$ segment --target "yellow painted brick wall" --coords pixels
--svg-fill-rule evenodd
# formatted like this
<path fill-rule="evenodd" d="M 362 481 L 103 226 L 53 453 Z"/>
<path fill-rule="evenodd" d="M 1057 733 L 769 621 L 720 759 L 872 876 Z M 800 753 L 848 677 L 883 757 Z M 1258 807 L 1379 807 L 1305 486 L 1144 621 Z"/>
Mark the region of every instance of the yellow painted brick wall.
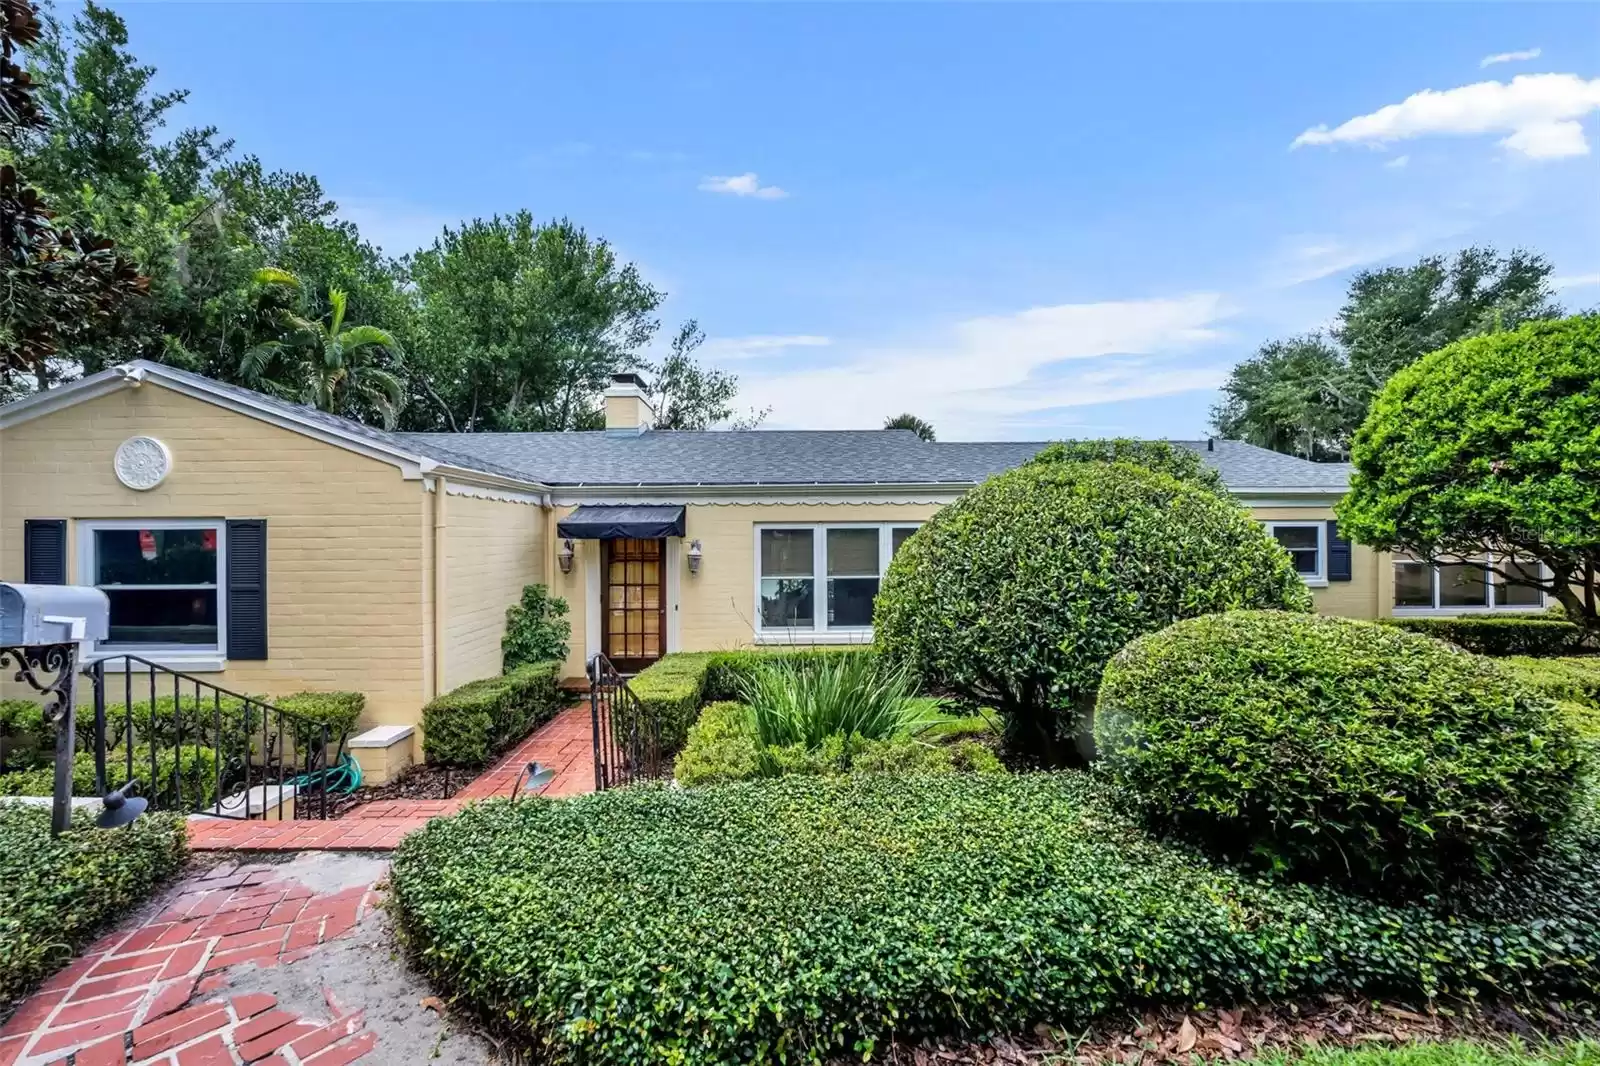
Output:
<path fill-rule="evenodd" d="M 147 383 L 0 430 L 0 578 L 22 580 L 22 534 L 26 518 L 111 519 L 138 518 L 266 518 L 268 534 L 269 660 L 234 663 L 205 678 L 230 689 L 268 696 L 303 689 L 350 689 L 367 694 L 367 723 L 413 723 L 426 696 L 423 655 L 425 638 L 424 550 L 428 518 L 427 493 L 390 465 Z M 165 441 L 173 456 L 173 469 L 162 485 L 145 493 L 127 489 L 114 476 L 111 459 L 120 442 L 140 433 Z M 70 579 L 78 580 L 76 523 L 69 530 Z"/>
<path fill-rule="evenodd" d="M 1331 615 L 1371 619 L 1390 612 L 1381 606 L 1385 601 L 1380 598 L 1381 577 L 1389 568 L 1386 556 L 1360 544 L 1353 544 L 1351 552 L 1352 578 L 1349 582 L 1329 582 L 1327 586 L 1311 589 L 1316 612 Z M 1251 508 L 1252 515 L 1260 521 L 1329 521 L 1335 517 L 1332 508 Z"/>
<path fill-rule="evenodd" d="M 671 564 L 678 568 L 679 586 L 678 641 L 669 651 L 715 650 L 749 645 L 753 639 L 755 572 L 754 525 L 767 523 L 846 522 L 922 522 L 938 511 L 938 504 L 839 504 L 727 505 L 689 505 L 686 510 L 686 536 Z M 1318 612 L 1371 619 L 1381 612 L 1381 579 L 1387 572 L 1387 558 L 1357 544 L 1352 549 L 1352 580 L 1311 590 Z M 596 557 L 594 542 L 576 542 L 577 558 L 571 575 L 562 575 L 551 566 L 555 591 L 569 600 L 573 625 L 573 649 L 565 669 L 568 676 L 581 676 L 583 669 L 586 615 L 590 609 L 585 570 Z M 1325 521 L 1334 518 L 1331 508 L 1251 508 L 1257 520 Z M 703 552 L 701 573 L 690 576 L 682 549 L 690 539 L 701 539 Z M 553 514 L 557 519 L 573 509 L 565 506 Z"/>
<path fill-rule="evenodd" d="M 443 688 L 447 690 L 479 678 L 501 673 L 501 645 L 507 608 L 519 600 L 524 585 L 543 582 L 546 510 L 538 505 L 447 494 L 445 544 L 446 575 L 445 672 Z"/>

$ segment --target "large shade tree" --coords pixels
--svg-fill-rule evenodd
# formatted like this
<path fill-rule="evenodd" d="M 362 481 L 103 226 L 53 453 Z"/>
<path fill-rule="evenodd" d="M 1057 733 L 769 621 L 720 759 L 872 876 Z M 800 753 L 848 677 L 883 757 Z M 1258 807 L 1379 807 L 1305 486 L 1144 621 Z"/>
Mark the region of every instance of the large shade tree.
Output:
<path fill-rule="evenodd" d="M 141 294 L 147 283 L 131 263 L 119 255 L 111 241 L 92 233 L 59 226 L 40 192 L 31 185 L 17 161 L 17 147 L 48 130 L 48 115 L 40 108 L 30 74 L 21 67 L 19 51 L 39 44 L 42 24 L 29 0 L 0 0 L 0 157 L 6 161 L 0 167 L 0 398 L 27 387 L 48 388 L 66 371 L 60 355 L 77 340 L 111 317 L 122 303 Z"/>
<path fill-rule="evenodd" d="M 1588 314 L 1457 341 L 1394 374 L 1378 397 L 1354 441 L 1352 489 L 1337 508 L 1342 531 L 1363 543 L 1435 562 L 1487 558 L 1498 580 L 1537 589 L 1558 600 L 1569 617 L 1585 626 L 1591 640 L 1600 637 L 1594 582 L 1600 563 L 1600 316 Z"/>
<path fill-rule="evenodd" d="M 566 219 L 540 225 L 524 210 L 512 216 L 473 221 L 444 232 L 431 248 L 416 254 L 408 264 L 420 303 L 418 334 L 413 346 L 413 381 L 424 397 L 410 421 L 419 429 L 566 430 L 599 426 L 598 397 L 613 373 L 634 365 L 659 326 L 654 313 L 665 296 L 646 281 L 635 265 L 621 261 L 612 247 Z"/>
<path fill-rule="evenodd" d="M 1470 247 L 1450 259 L 1432 255 L 1411 266 L 1360 271 L 1351 282 L 1345 303 L 1329 331 L 1270 341 L 1234 368 L 1222 388 L 1223 398 L 1211 413 L 1219 435 L 1314 460 L 1343 459 L 1376 393 L 1395 372 L 1457 339 L 1561 314 L 1552 300 L 1551 265 L 1540 256 L 1520 249 L 1502 254 L 1491 248 Z"/>

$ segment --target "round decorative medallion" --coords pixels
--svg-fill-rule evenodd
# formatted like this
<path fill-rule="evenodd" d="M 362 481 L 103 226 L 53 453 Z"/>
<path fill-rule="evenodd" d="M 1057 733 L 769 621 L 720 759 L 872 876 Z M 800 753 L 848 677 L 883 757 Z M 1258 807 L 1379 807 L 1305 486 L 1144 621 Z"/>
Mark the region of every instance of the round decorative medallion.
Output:
<path fill-rule="evenodd" d="M 164 443 L 154 438 L 145 436 L 134 436 L 123 442 L 117 449 L 114 459 L 114 469 L 117 477 L 126 487 L 142 491 L 152 489 L 160 484 L 170 471 L 172 463 L 170 451 Z"/>

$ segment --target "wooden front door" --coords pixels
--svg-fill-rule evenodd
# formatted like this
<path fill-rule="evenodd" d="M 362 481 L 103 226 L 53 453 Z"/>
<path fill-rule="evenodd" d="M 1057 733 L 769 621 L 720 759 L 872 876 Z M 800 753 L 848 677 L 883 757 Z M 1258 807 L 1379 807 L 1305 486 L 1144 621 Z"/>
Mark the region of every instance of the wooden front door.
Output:
<path fill-rule="evenodd" d="M 602 605 L 605 611 L 604 652 L 616 668 L 623 673 L 634 673 L 653 663 L 665 653 L 665 540 L 616 539 L 602 542 L 605 577 Z"/>

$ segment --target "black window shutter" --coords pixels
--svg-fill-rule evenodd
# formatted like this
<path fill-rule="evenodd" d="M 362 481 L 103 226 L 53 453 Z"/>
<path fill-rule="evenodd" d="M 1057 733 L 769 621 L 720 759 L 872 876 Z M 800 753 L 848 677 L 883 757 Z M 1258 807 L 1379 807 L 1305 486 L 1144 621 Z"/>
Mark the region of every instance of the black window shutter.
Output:
<path fill-rule="evenodd" d="M 1352 581 L 1352 546 L 1349 540 L 1340 536 L 1337 521 L 1327 521 L 1328 561 L 1328 580 L 1333 581 Z"/>
<path fill-rule="evenodd" d="M 31 519 L 24 522 L 24 582 L 34 584 L 67 584 L 67 524 L 65 519 Z"/>
<path fill-rule="evenodd" d="M 239 519 L 226 522 L 226 538 L 227 658 L 239 660 L 264 660 L 268 658 L 267 613 L 267 532 L 265 519 Z"/>

